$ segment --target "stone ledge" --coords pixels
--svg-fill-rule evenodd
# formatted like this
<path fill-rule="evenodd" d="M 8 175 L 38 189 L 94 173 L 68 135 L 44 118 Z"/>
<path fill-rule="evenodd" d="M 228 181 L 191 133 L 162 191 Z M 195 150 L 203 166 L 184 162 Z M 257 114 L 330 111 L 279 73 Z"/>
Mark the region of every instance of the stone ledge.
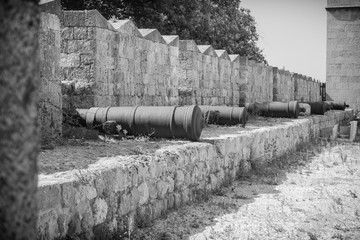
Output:
<path fill-rule="evenodd" d="M 339 8 L 360 8 L 360 0 L 328 0 L 326 9 L 328 10 Z"/>
<path fill-rule="evenodd" d="M 85 10 L 81 11 L 63 11 L 62 18 L 62 23 L 64 27 L 95 27 L 107 29 L 115 32 L 116 31 L 112 24 L 105 19 L 97 10 Z"/>
<path fill-rule="evenodd" d="M 273 158 L 281 156 L 289 151 L 294 151 L 296 147 L 313 139 L 320 135 L 320 130 L 334 125 L 353 113 L 351 111 L 333 111 L 324 116 L 316 116 L 294 120 L 270 127 L 266 127 L 203 139 L 199 142 L 189 143 L 178 146 L 171 146 L 157 150 L 154 155 L 120 156 L 99 159 L 97 163 L 90 165 L 87 169 L 62 172 L 49 175 L 39 175 L 38 201 L 41 202 L 38 221 L 38 229 L 39 237 L 46 236 L 51 239 L 69 236 L 75 237 L 82 233 L 92 237 L 96 229 L 102 228 L 109 232 L 126 227 L 132 228 L 135 224 L 145 220 L 151 221 L 159 217 L 168 209 L 176 208 L 193 200 L 198 192 L 213 191 L 220 187 L 223 183 L 234 180 L 236 176 L 248 172 L 253 166 L 258 167 L 265 164 Z"/>

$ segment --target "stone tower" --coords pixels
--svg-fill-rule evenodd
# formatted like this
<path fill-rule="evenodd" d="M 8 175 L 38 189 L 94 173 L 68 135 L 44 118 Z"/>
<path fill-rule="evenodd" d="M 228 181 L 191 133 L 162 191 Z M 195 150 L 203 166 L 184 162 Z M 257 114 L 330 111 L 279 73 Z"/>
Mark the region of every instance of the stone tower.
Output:
<path fill-rule="evenodd" d="M 326 84 L 328 97 L 335 101 L 341 102 L 345 101 L 355 110 L 360 110 L 360 0 L 327 0 L 327 73 Z"/>

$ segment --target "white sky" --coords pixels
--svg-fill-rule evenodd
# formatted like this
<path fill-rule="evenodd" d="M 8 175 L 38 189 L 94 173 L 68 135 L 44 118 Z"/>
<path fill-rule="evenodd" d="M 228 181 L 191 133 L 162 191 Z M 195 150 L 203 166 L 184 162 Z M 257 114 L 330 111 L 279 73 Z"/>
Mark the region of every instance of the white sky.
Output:
<path fill-rule="evenodd" d="M 251 10 L 251 14 L 257 23 L 257 31 L 260 36 L 258 44 L 270 65 L 282 69 L 283 67 L 287 70 L 312 77 L 323 82 L 326 81 L 326 8 L 326 0 L 242 0 L 240 6 Z"/>

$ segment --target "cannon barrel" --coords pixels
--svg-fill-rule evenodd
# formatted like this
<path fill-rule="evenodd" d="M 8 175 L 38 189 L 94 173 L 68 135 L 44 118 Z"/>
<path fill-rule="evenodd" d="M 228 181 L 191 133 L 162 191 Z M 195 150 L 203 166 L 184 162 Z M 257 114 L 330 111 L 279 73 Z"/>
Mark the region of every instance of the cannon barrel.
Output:
<path fill-rule="evenodd" d="M 328 111 L 331 109 L 331 105 L 325 102 L 319 101 L 321 102 L 303 102 L 310 105 L 311 109 L 311 114 L 322 115 L 323 115 Z"/>
<path fill-rule="evenodd" d="M 145 106 L 123 107 L 116 107 L 81 109 L 76 109 L 81 117 L 86 120 L 86 124 L 88 128 L 96 128 L 106 122 L 111 121 L 115 122 L 120 125 L 122 129 L 124 129 L 131 135 L 149 135 L 154 137 L 169 138 L 185 138 L 195 141 L 199 139 L 204 125 L 204 120 L 202 116 L 200 108 L 196 105 L 180 107 L 178 106 Z"/>
<path fill-rule="evenodd" d="M 346 110 L 344 109 L 350 106 L 345 103 L 347 102 L 339 103 L 331 101 L 323 101 L 328 104 L 329 104 L 331 109 L 336 110 Z"/>
<path fill-rule="evenodd" d="M 271 117 L 280 117 L 293 118 L 297 118 L 299 115 L 299 113 L 305 111 L 305 109 L 300 108 L 299 103 L 296 101 L 291 101 L 287 102 L 274 102 L 256 103 L 258 102 L 252 103 L 246 103 L 245 106 L 246 107 L 248 112 L 251 113 L 256 113 L 260 115 L 260 116 Z"/>
<path fill-rule="evenodd" d="M 209 124 L 226 125 L 233 125 L 242 124 L 243 127 L 245 127 L 247 120 L 247 112 L 246 108 L 242 107 L 235 107 L 219 106 L 215 106 L 199 105 L 200 108 L 203 116 Z"/>

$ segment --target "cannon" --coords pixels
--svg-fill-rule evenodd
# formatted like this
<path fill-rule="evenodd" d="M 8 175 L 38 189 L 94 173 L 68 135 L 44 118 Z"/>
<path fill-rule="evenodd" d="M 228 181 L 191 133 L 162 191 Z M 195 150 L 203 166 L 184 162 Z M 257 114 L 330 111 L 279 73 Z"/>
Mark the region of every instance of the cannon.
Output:
<path fill-rule="evenodd" d="M 212 106 L 200 105 L 201 112 L 207 123 L 211 124 L 224 125 L 234 125 L 241 124 L 244 128 L 245 126 L 248 118 L 247 116 L 247 112 L 246 108 L 242 107 L 238 107 L 216 106 Z"/>
<path fill-rule="evenodd" d="M 332 101 L 323 101 L 327 104 L 329 104 L 331 109 L 334 110 L 345 110 L 345 108 L 349 107 L 348 103 L 347 105 L 346 102 L 341 103 L 337 103 Z"/>
<path fill-rule="evenodd" d="M 324 115 L 327 111 L 331 110 L 331 105 L 325 102 L 319 101 L 321 102 L 303 102 L 310 105 L 311 109 L 311 114 L 322 115 Z"/>
<path fill-rule="evenodd" d="M 270 117 L 279 117 L 292 118 L 296 118 L 298 117 L 300 112 L 305 112 L 305 109 L 301 108 L 300 107 L 298 102 L 296 101 L 290 101 L 288 102 L 274 102 L 256 103 L 258 102 L 252 103 L 246 103 L 245 106 L 248 112 L 250 113 L 257 114 L 261 116 Z"/>
<path fill-rule="evenodd" d="M 112 107 L 100 108 L 96 107 L 88 109 L 76 109 L 81 118 L 85 120 L 87 128 L 102 128 L 105 123 L 113 122 L 122 127 L 120 128 L 126 130 L 128 135 L 148 135 L 153 137 L 168 138 L 184 138 L 196 141 L 200 138 L 201 132 L 205 124 L 200 108 L 196 105 L 189 106 L 151 106 L 117 107 Z"/>

